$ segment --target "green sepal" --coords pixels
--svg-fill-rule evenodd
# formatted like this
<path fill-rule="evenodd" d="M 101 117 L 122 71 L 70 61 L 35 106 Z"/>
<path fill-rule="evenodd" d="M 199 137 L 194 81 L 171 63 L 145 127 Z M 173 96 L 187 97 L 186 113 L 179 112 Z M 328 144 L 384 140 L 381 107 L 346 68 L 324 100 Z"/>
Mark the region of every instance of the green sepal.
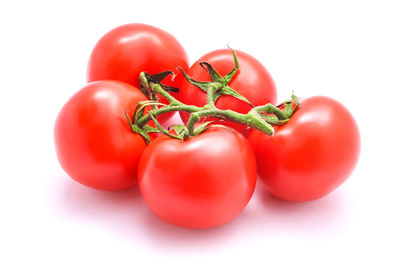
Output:
<path fill-rule="evenodd" d="M 138 102 L 138 104 L 135 109 L 133 118 L 133 122 L 139 121 L 137 120 L 144 115 L 144 113 L 145 107 L 150 106 L 156 107 L 161 105 L 162 106 L 166 106 L 166 104 L 161 103 L 151 100 L 145 100 L 147 101 L 142 101 Z"/>
<path fill-rule="evenodd" d="M 149 114 L 152 119 L 153 120 L 155 125 L 160 132 L 169 137 L 177 139 L 182 140 L 180 137 L 170 134 L 167 130 L 163 128 L 156 118 L 153 116 L 151 112 Z"/>
<path fill-rule="evenodd" d="M 277 126 L 286 124 L 289 120 L 290 119 L 286 119 L 284 120 L 277 120 L 279 121 L 272 123 L 273 122 L 269 123 L 274 126 Z"/>
<path fill-rule="evenodd" d="M 209 63 L 205 62 L 199 62 L 200 66 L 208 72 L 212 81 L 213 82 L 224 83 L 225 80 L 224 79 Z"/>
<path fill-rule="evenodd" d="M 129 111 L 125 111 L 125 116 L 128 122 L 129 126 L 132 131 L 133 128 L 133 124 L 128 112 Z"/>
<path fill-rule="evenodd" d="M 207 93 L 208 92 L 208 88 L 210 88 L 210 86 L 214 86 L 219 87 L 222 85 L 218 83 L 208 82 L 203 82 L 192 79 L 191 77 L 187 75 L 185 71 L 181 68 L 180 69 L 181 71 L 186 80 L 190 83 L 194 85 L 202 90 Z"/>
<path fill-rule="evenodd" d="M 140 91 L 151 100 L 156 100 L 156 96 L 152 91 L 150 88 L 149 81 L 150 74 L 149 76 L 149 74 L 145 72 L 141 72 L 139 77 Z"/>
<path fill-rule="evenodd" d="M 181 68 L 180 69 L 183 75 L 187 81 L 199 88 L 208 94 L 208 90 L 212 87 L 216 88 L 213 98 L 214 104 L 220 96 L 225 95 L 229 95 L 247 103 L 252 107 L 254 107 L 249 100 L 241 95 L 236 91 L 228 86 L 228 85 L 232 78 L 238 70 L 239 66 L 238 60 L 236 54 L 233 49 L 231 49 L 234 57 L 235 66 L 228 74 L 223 77 L 207 62 L 201 62 L 200 64 L 209 74 L 212 81 L 210 82 L 198 81 L 192 78 Z"/>
<path fill-rule="evenodd" d="M 214 99 L 214 103 L 221 95 L 229 95 L 234 97 L 249 104 L 252 107 L 254 107 L 249 100 L 245 98 L 245 97 L 241 95 L 233 89 L 228 86 L 225 86 L 223 87 L 215 93 Z"/>
<path fill-rule="evenodd" d="M 291 100 L 288 100 L 283 102 L 276 106 L 278 108 L 282 108 L 280 107 L 285 106 L 283 112 L 289 119 L 297 109 L 299 105 L 299 101 L 296 95 L 292 94 L 291 96 Z"/>
<path fill-rule="evenodd" d="M 286 104 L 284 108 L 284 113 L 288 116 L 286 117 L 290 118 L 292 114 L 292 107 L 293 109 L 292 104 L 291 102 L 290 102 Z"/>
<path fill-rule="evenodd" d="M 196 136 L 202 133 L 208 129 L 210 124 L 214 122 L 213 121 L 210 121 L 203 123 L 197 127 L 196 128 L 194 132 L 194 136 Z"/>
<path fill-rule="evenodd" d="M 280 120 L 274 115 L 265 114 L 263 113 L 258 114 L 266 121 L 271 124 L 277 123 Z"/>
<path fill-rule="evenodd" d="M 135 108 L 134 113 L 134 118 L 135 118 L 137 113 L 141 111 L 143 105 L 149 102 L 155 102 L 152 100 L 148 100 L 144 101 L 139 101 Z M 135 119 L 132 121 L 136 121 Z"/>
<path fill-rule="evenodd" d="M 291 97 L 296 106 L 300 105 L 299 104 L 299 101 L 297 96 L 294 94 L 293 93 Z"/>
<path fill-rule="evenodd" d="M 147 132 L 148 133 L 161 133 L 159 132 L 161 131 L 156 128 L 152 127 L 148 125 L 144 125 L 143 128 L 143 130 Z"/>
<path fill-rule="evenodd" d="M 234 50 L 232 49 L 228 46 L 228 48 L 232 51 L 234 59 L 235 66 L 228 74 L 224 76 L 224 81 L 225 79 L 226 84 L 230 84 L 229 83 L 233 77 L 236 73 L 239 68 L 239 65 L 237 56 Z"/>
<path fill-rule="evenodd" d="M 159 84 L 165 91 L 170 92 L 179 92 L 179 89 L 175 87 L 170 86 L 162 84 L 161 82 L 163 79 L 169 75 L 173 75 L 175 78 L 175 74 L 171 71 L 165 71 L 157 74 L 151 75 L 145 72 L 141 72 L 139 82 L 140 80 L 140 91 L 146 95 L 149 99 L 154 101 L 158 101 L 158 99 L 155 93 L 151 90 L 150 83 L 157 84 Z"/>
<path fill-rule="evenodd" d="M 152 83 L 159 84 L 165 91 L 170 92 L 179 92 L 179 89 L 175 87 L 169 86 L 162 83 L 161 82 L 163 79 L 169 75 L 173 75 L 173 76 L 172 80 L 175 76 L 175 74 L 171 71 L 166 71 L 156 74 L 152 75 L 148 75 L 147 73 L 147 79 L 150 84 L 150 82 Z"/>
<path fill-rule="evenodd" d="M 175 124 L 177 125 L 172 125 L 168 128 L 172 128 L 175 132 L 178 137 L 182 140 L 186 139 L 185 138 L 185 136 L 187 132 L 187 130 L 186 126 L 185 126 L 181 124 Z"/>
<path fill-rule="evenodd" d="M 278 108 L 282 107 L 282 106 L 287 104 L 292 103 L 292 100 L 287 100 L 283 102 L 276 106 Z"/>
<path fill-rule="evenodd" d="M 282 125 L 286 124 L 289 120 L 290 119 L 283 119 L 281 120 L 276 117 L 276 115 L 274 115 L 260 114 L 261 117 L 268 123 L 274 126 Z"/>
<path fill-rule="evenodd" d="M 126 111 L 125 114 L 125 116 L 128 122 L 129 126 L 132 131 L 141 135 L 144 139 L 147 145 L 148 144 L 150 143 L 150 138 L 147 132 L 144 130 L 140 128 L 135 124 L 133 124 L 129 116 L 128 111 Z"/>
<path fill-rule="evenodd" d="M 141 135 L 145 140 L 146 144 L 149 144 L 150 142 L 150 138 L 148 134 L 149 133 L 144 130 L 140 128 L 136 125 L 134 124 L 132 128 L 132 131 Z"/>
<path fill-rule="evenodd" d="M 293 115 L 293 114 L 298 108 L 300 104 L 297 96 L 293 93 L 291 97 L 292 97 L 292 99 L 295 104 L 294 108 L 293 108 L 291 116 Z"/>

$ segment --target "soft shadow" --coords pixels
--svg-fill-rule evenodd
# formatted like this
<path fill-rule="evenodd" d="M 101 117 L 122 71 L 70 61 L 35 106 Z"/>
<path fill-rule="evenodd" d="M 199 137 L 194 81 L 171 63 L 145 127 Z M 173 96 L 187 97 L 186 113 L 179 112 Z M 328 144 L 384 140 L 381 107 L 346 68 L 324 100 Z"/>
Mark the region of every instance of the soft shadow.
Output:
<path fill-rule="evenodd" d="M 71 178 L 65 176 L 63 177 L 53 178 L 56 182 L 52 185 L 50 197 L 51 197 L 51 208 L 53 213 L 64 220 L 68 220 L 85 224 L 90 224 L 91 227 L 99 227 L 105 230 L 121 234 L 125 236 L 135 235 L 138 230 L 135 226 L 138 219 L 146 207 L 141 197 L 140 192 L 137 186 L 131 189 L 113 192 L 101 191 L 88 188 L 72 180 Z"/>
<path fill-rule="evenodd" d="M 120 210 L 115 208 L 127 208 L 132 209 L 132 206 L 137 205 L 136 201 L 140 200 L 140 193 L 137 187 L 125 190 L 112 192 L 96 190 L 85 187 L 67 177 L 63 177 L 57 189 L 58 199 L 58 205 L 63 211 L 73 215 L 76 214 L 80 216 L 89 217 Z"/>
<path fill-rule="evenodd" d="M 293 235 L 318 236 L 335 234 L 346 229 L 349 225 L 351 214 L 351 206 L 345 191 L 339 189 L 324 197 L 314 201 L 299 203 L 294 203 L 281 200 L 273 196 L 265 190 L 261 184 L 256 191 L 256 196 L 260 206 L 258 211 L 264 214 L 259 218 L 259 222 L 265 224 L 265 227 L 269 228 L 271 232 L 278 233 L 280 232 Z"/>
<path fill-rule="evenodd" d="M 210 247 L 210 243 L 217 244 L 233 237 L 232 232 L 237 231 L 236 220 L 222 226 L 206 230 L 187 229 L 179 227 L 166 223 L 151 212 L 142 198 L 138 186 L 128 190 L 113 192 L 100 191 L 88 188 L 80 184 L 65 176 L 56 178 L 57 182 L 52 189 L 51 200 L 51 207 L 53 214 L 60 217 L 64 220 L 69 220 L 86 224 L 90 224 L 91 227 L 100 228 L 112 234 L 116 234 L 130 242 L 136 242 L 141 239 L 142 244 L 153 247 L 157 247 L 163 250 L 173 249 L 177 247 L 181 249 L 197 247 Z"/>
<path fill-rule="evenodd" d="M 168 223 L 162 220 L 155 215 L 149 209 L 143 214 L 146 223 L 143 225 L 143 229 L 148 235 L 150 242 L 151 240 L 153 246 L 165 249 L 173 249 L 176 247 L 183 249 L 193 250 L 193 248 L 203 248 L 207 247 L 210 249 L 216 245 L 224 243 L 235 236 L 235 232 L 240 228 L 237 227 L 240 222 L 237 218 L 230 222 L 224 225 L 209 229 L 192 229 L 182 228 Z"/>
<path fill-rule="evenodd" d="M 163 251 L 169 251 L 175 249 L 197 251 L 193 249 L 212 250 L 219 246 L 225 246 L 232 240 L 247 238 L 262 238 L 292 236 L 319 237 L 338 233 L 348 226 L 350 209 L 347 204 L 345 191 L 337 191 L 322 199 L 316 201 L 304 203 L 291 203 L 280 200 L 272 196 L 261 186 L 257 185 L 256 191 L 248 206 L 237 218 L 227 224 L 211 229 L 203 230 L 185 229 L 166 223 L 151 212 L 142 198 L 138 187 L 123 191 L 115 192 L 106 192 L 91 189 L 79 184 L 64 175 L 63 177 L 54 178 L 55 184 L 51 185 L 50 203 L 53 214 L 62 219 L 89 225 L 94 228 L 98 228 L 111 234 L 116 235 L 130 243 L 139 243 L 143 246 L 150 247 Z"/>

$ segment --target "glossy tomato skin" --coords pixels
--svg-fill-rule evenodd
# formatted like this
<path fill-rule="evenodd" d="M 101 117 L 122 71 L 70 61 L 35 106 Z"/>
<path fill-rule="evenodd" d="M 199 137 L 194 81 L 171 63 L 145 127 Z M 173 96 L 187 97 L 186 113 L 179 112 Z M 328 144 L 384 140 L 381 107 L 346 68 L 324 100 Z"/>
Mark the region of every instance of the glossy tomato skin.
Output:
<path fill-rule="evenodd" d="M 273 79 L 265 67 L 256 59 L 247 53 L 235 49 L 239 63 L 239 69 L 229 84 L 229 86 L 245 97 L 255 106 L 263 105 L 269 103 L 275 104 L 277 96 L 276 88 Z M 209 74 L 198 64 L 203 61 L 210 63 L 222 77 L 230 72 L 235 66 L 231 49 L 222 49 L 208 53 L 195 62 L 188 71 L 188 75 L 198 81 L 210 81 Z M 186 104 L 192 104 L 200 107 L 206 105 L 206 92 L 205 92 L 184 80 L 180 89 L 179 95 L 179 99 Z M 245 102 L 228 95 L 224 95 L 219 98 L 216 103 L 216 107 L 223 109 L 230 109 L 242 113 L 247 113 L 252 108 L 249 104 Z M 222 123 L 241 132 L 247 127 L 236 123 L 227 122 Z M 180 112 L 182 120 L 186 123 L 189 118 L 189 114 L 184 112 Z"/>
<path fill-rule="evenodd" d="M 186 71 L 188 68 L 188 58 L 184 49 L 176 39 L 170 34 L 160 29 L 146 24 L 133 23 L 120 26 L 112 30 L 106 34 L 98 41 L 91 54 L 88 66 L 87 75 L 88 82 L 99 80 L 110 79 L 122 81 L 130 84 L 139 89 L 139 74 L 144 71 L 150 74 L 156 74 L 165 71 L 174 71 L 176 77 L 172 80 L 170 76 L 164 79 L 162 83 L 179 88 L 184 75 L 177 71 L 177 67 L 181 67 Z M 173 113 L 162 114 L 158 119 L 164 121 L 173 115 Z M 168 103 L 164 98 L 161 102 Z"/>
<path fill-rule="evenodd" d="M 146 148 L 140 160 L 138 174 L 139 187 L 146 203 L 154 213 L 164 220 L 175 225 L 188 228 L 209 228 L 224 224 L 238 215 L 246 206 L 254 191 L 257 174 L 255 157 L 250 145 L 245 137 L 235 131 L 220 128 L 218 129 L 210 129 L 198 136 L 182 141 L 162 136 L 158 138 Z"/>
<path fill-rule="evenodd" d="M 165 31 L 149 25 L 136 23 L 133 23 L 120 26 L 110 31 L 101 38 L 96 45 L 91 54 L 88 67 L 88 82 L 99 80 L 108 79 L 118 80 L 125 82 L 139 88 L 139 76 L 140 72 L 144 71 L 150 74 L 156 74 L 168 70 L 175 71 L 178 66 L 188 69 L 188 58 L 184 49 L 174 37 Z M 171 85 L 179 86 L 183 75 L 179 75 Z"/>
<path fill-rule="evenodd" d="M 315 200 L 325 196 L 339 186 L 348 178 L 355 167 L 359 156 L 360 146 L 360 135 L 356 122 L 348 110 L 340 103 L 330 98 L 320 96 L 308 98 L 302 101 L 297 111 L 286 125 L 275 127 L 275 136 L 268 136 L 258 131 L 253 131 L 248 138 L 256 154 L 259 176 L 269 192 L 277 197 L 288 201 L 299 202 Z"/>
<path fill-rule="evenodd" d="M 133 186 L 137 183 L 137 171 L 138 161 L 146 145 L 142 137 L 132 132 L 125 117 L 125 111 L 130 111 L 130 116 L 138 102 L 147 98 L 137 89 L 130 85 L 122 82 L 109 80 L 107 81 L 99 81 L 90 83 L 75 94 L 62 108 L 56 120 L 55 127 L 55 143 L 58 160 L 68 175 L 80 183 L 95 189 L 106 190 L 117 190 L 126 189 Z"/>

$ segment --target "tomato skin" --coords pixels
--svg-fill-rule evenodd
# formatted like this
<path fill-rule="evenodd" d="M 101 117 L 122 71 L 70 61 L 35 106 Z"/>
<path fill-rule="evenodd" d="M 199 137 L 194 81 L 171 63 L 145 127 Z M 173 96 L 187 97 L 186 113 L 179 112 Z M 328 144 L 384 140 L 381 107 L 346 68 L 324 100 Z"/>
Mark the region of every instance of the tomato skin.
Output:
<path fill-rule="evenodd" d="M 183 76 L 176 68 L 181 66 L 184 70 L 188 70 L 188 58 L 184 49 L 172 35 L 160 29 L 146 24 L 133 23 L 120 26 L 112 30 L 106 34 L 98 41 L 91 54 L 87 71 L 87 78 L 88 82 L 99 80 L 109 79 L 122 81 L 130 84 L 139 89 L 139 74 L 144 71 L 150 74 L 155 74 L 170 70 L 175 72 L 176 76 L 173 80 L 169 76 L 164 79 L 163 83 L 170 86 L 179 87 L 182 82 Z M 173 115 L 173 113 L 168 113 L 157 118 L 163 122 Z M 166 99 L 162 99 L 162 103 L 168 103 Z"/>
<path fill-rule="evenodd" d="M 235 50 L 239 63 L 239 70 L 228 85 L 246 98 L 255 106 L 263 105 L 270 103 L 275 104 L 277 96 L 276 88 L 271 76 L 264 66 L 260 62 L 250 55 L 239 50 Z M 198 64 L 203 61 L 210 63 L 222 77 L 228 74 L 235 66 L 231 49 L 222 49 L 213 51 L 203 56 L 190 67 L 188 74 L 192 78 L 199 81 L 211 81 L 209 74 Z M 203 91 L 195 86 L 184 80 L 180 88 L 179 99 L 186 104 L 191 104 L 202 107 L 206 104 L 207 93 Z M 240 113 L 247 113 L 252 108 L 248 103 L 227 95 L 222 95 L 216 102 L 216 107 L 222 109 L 230 109 Z M 231 127 L 241 132 L 247 127 L 230 121 L 222 122 L 222 124 Z M 185 112 L 180 112 L 183 122 L 187 123 L 189 118 L 189 114 Z"/>
<path fill-rule="evenodd" d="M 250 145 L 245 137 L 233 130 L 215 128 L 208 130 L 200 135 L 184 141 L 169 138 L 165 136 L 159 137 L 146 148 L 139 162 L 138 179 L 140 189 L 145 201 L 153 212 L 165 221 L 178 226 L 189 228 L 209 228 L 224 224 L 238 215 L 246 206 L 254 191 L 257 174 L 255 158 Z"/>
<path fill-rule="evenodd" d="M 60 111 L 55 124 L 55 143 L 57 156 L 61 165 L 68 175 L 80 183 L 92 188 L 102 190 L 117 190 L 126 189 L 133 186 L 137 183 L 137 167 L 139 158 L 146 146 L 144 139 L 139 135 L 132 132 L 125 117 L 125 111 L 129 110 L 131 116 L 138 102 L 147 99 L 139 90 L 128 84 L 122 82 L 109 80 L 93 82 L 87 85 L 70 98 Z"/>
<path fill-rule="evenodd" d="M 315 200 L 328 194 L 340 185 L 348 178 L 355 167 L 359 156 L 360 146 L 360 135 L 356 122 L 350 113 L 342 104 L 328 97 L 317 96 L 303 100 L 298 109 L 286 125 L 275 127 L 275 136 L 269 136 L 258 131 L 253 131 L 248 137 L 256 156 L 259 175 L 261 180 L 269 192 L 277 197 L 288 201 L 299 202 Z"/>
<path fill-rule="evenodd" d="M 169 70 L 175 71 L 178 66 L 188 69 L 188 58 L 184 49 L 172 35 L 160 29 L 146 24 L 133 23 L 120 26 L 112 30 L 103 36 L 98 42 L 92 52 L 89 62 L 87 75 L 89 82 L 99 80 L 110 79 L 122 81 L 133 85 L 134 87 L 139 88 L 139 76 L 140 72 L 144 71 L 150 74 L 155 74 Z M 178 75 L 176 80 L 170 85 L 178 87 L 181 83 L 182 75 Z"/>

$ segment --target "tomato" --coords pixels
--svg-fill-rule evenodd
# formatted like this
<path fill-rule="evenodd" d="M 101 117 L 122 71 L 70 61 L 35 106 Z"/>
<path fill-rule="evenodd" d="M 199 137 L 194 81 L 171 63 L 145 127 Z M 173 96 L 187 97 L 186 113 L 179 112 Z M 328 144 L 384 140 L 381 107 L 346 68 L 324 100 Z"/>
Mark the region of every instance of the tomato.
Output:
<path fill-rule="evenodd" d="M 188 58 L 184 49 L 174 37 L 165 31 L 149 25 L 134 23 L 117 27 L 106 34 L 98 41 L 91 54 L 88 66 L 87 74 L 87 78 L 89 82 L 98 80 L 111 79 L 125 82 L 139 88 L 139 74 L 144 71 L 150 74 L 155 74 L 170 70 L 176 72 L 176 76 L 172 81 L 170 76 L 165 79 L 163 83 L 170 86 L 179 87 L 182 81 L 183 77 L 180 72 L 176 71 L 177 67 L 181 67 L 186 71 L 188 68 Z M 164 121 L 174 114 L 169 112 L 168 115 L 162 115 L 158 119 Z M 164 98 L 161 102 L 167 102 Z"/>
<path fill-rule="evenodd" d="M 287 124 L 275 127 L 275 136 L 269 136 L 258 131 L 253 131 L 248 138 L 256 154 L 259 176 L 269 192 L 279 198 L 290 201 L 298 202 L 315 200 L 328 194 L 344 182 L 349 176 L 355 167 L 359 156 L 360 146 L 360 136 L 356 122 L 348 110 L 340 103 L 330 98 L 320 96 L 308 98 L 301 102 L 298 109 Z"/>
<path fill-rule="evenodd" d="M 131 187 L 137 183 L 137 172 L 138 160 L 146 146 L 144 139 L 138 134 L 132 132 L 125 116 L 125 111 L 130 111 L 131 117 L 138 102 L 147 99 L 139 90 L 128 84 L 122 82 L 110 80 L 106 81 L 99 81 L 90 83 L 75 94 L 62 108 L 55 123 L 55 145 L 59 162 L 68 175 L 80 183 L 92 188 L 103 190 L 119 190 Z"/>
<path fill-rule="evenodd" d="M 255 187 L 257 174 L 255 157 L 250 145 L 245 137 L 233 130 L 218 128 L 211 128 L 200 135 L 183 141 L 163 136 L 159 137 L 146 148 L 139 162 L 138 177 L 139 186 L 144 199 L 152 211 L 162 219 L 172 224 L 189 228 L 209 228 L 223 224 L 231 220 L 243 210 L 252 196 Z"/>
<path fill-rule="evenodd" d="M 239 63 L 239 69 L 229 84 L 230 87 L 249 100 L 254 106 L 263 105 L 269 103 L 275 104 L 277 95 L 275 85 L 271 76 L 264 66 L 257 60 L 248 54 L 241 51 L 235 50 Z M 234 60 L 230 49 L 224 49 L 211 52 L 205 55 L 192 65 L 187 74 L 192 78 L 199 81 L 211 81 L 208 73 L 200 66 L 199 62 L 207 62 L 212 65 L 221 76 L 228 74 L 235 66 Z M 203 91 L 195 86 L 184 80 L 180 88 L 179 99 L 186 104 L 191 104 L 202 107 L 207 103 L 206 98 L 207 94 Z M 222 95 L 216 102 L 216 107 L 220 109 L 230 109 L 242 113 L 247 113 L 252 108 L 249 104 L 243 101 L 228 95 Z M 246 126 L 231 122 L 226 121 L 221 123 L 242 132 Z M 185 112 L 180 112 L 182 120 L 186 123 L 190 115 Z"/>

